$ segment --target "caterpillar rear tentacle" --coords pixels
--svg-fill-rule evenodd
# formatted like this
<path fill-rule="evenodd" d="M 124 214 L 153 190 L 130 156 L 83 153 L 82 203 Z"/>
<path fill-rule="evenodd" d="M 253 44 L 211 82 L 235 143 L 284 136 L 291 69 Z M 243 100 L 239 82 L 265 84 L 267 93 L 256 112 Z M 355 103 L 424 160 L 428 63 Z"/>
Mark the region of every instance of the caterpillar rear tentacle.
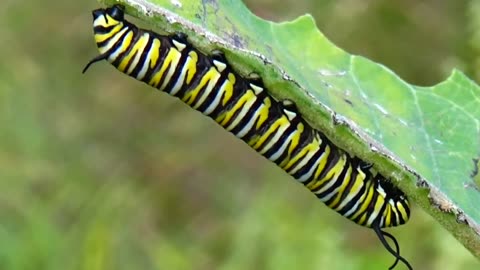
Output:
<path fill-rule="evenodd" d="M 377 226 L 374 226 L 373 228 L 379 239 L 383 245 L 396 259 L 395 262 L 388 268 L 391 270 L 397 265 L 398 261 L 402 261 L 408 268 L 409 270 L 413 269 L 407 260 L 403 258 L 400 254 L 400 248 L 398 243 L 394 236 L 389 233 L 382 230 Z M 389 238 L 393 241 L 395 246 L 395 250 L 393 250 L 386 240 L 385 237 Z"/>
<path fill-rule="evenodd" d="M 188 43 L 186 35 L 178 34 L 167 36 L 139 28 L 124 19 L 123 7 L 118 5 L 105 9 L 96 9 L 93 13 L 94 36 L 100 55 L 92 59 L 83 70 L 84 73 L 92 64 L 105 59 L 122 72 L 180 99 L 193 108 L 208 116 L 269 160 L 275 163 L 307 188 L 329 207 L 357 224 L 373 229 L 384 246 L 396 259 L 391 269 L 401 260 L 410 270 L 410 265 L 401 255 L 397 240 L 390 234 L 380 228 L 399 226 L 408 221 L 410 214 L 409 203 L 404 193 L 382 176 L 371 169 L 372 165 L 349 154 L 335 145 L 320 131 L 313 128 L 301 115 L 293 101 L 287 100 L 277 101 L 264 85 L 261 79 L 243 77 L 235 71 L 222 53 L 214 52 L 209 57 Z M 396 249 L 391 248 L 384 237 L 390 238 L 394 242 Z"/>

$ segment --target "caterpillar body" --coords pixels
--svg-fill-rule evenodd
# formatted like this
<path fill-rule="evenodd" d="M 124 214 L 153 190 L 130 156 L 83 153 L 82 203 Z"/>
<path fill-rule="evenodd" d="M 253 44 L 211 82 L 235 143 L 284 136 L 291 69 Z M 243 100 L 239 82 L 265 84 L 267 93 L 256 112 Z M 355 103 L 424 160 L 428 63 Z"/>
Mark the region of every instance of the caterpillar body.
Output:
<path fill-rule="evenodd" d="M 161 35 L 149 30 L 141 29 L 124 19 L 124 9 L 120 4 L 104 9 L 93 10 L 93 21 L 94 37 L 100 54 L 85 66 L 83 73 L 95 62 L 106 60 L 122 72 L 180 99 L 194 109 L 208 116 L 269 160 L 275 163 L 307 188 L 329 207 L 357 224 L 372 228 L 386 248 L 396 259 L 390 270 L 401 260 L 411 270 L 410 264 L 400 255 L 398 244 L 394 236 L 380 229 L 401 225 L 408 221 L 410 214 L 409 203 L 404 193 L 379 174 L 372 170 L 371 166 L 334 145 L 322 132 L 313 128 L 301 115 L 293 102 L 289 100 L 278 101 L 272 97 L 259 79 L 251 79 L 240 76 L 231 66 L 221 53 L 205 54 L 194 48 L 183 34 Z M 384 237 L 390 238 L 394 242 L 396 249 L 391 248 Z"/>

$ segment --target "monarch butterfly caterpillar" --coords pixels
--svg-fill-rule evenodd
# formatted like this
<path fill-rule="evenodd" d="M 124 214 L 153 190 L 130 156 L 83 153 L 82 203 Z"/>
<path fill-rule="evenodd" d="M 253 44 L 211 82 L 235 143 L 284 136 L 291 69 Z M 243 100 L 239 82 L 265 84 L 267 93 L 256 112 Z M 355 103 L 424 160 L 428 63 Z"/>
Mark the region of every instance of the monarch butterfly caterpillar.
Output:
<path fill-rule="evenodd" d="M 401 255 L 398 244 L 394 236 L 380 229 L 404 224 L 409 218 L 410 213 L 408 200 L 401 190 L 392 185 L 388 180 L 372 170 L 370 165 L 338 148 L 321 132 L 313 128 L 302 117 L 293 102 L 289 100 L 278 101 L 270 95 L 259 79 L 244 78 L 234 71 L 221 53 L 215 53 L 210 57 L 194 48 L 183 34 L 167 36 L 139 28 L 124 19 L 124 8 L 120 5 L 115 5 L 109 8 L 93 10 L 94 37 L 100 54 L 89 62 L 84 69 L 83 73 L 95 62 L 106 60 L 122 72 L 180 99 L 193 108 L 210 117 L 265 157 L 275 163 L 305 186 L 330 208 L 356 223 L 373 229 L 384 246 L 396 259 L 390 269 L 394 268 L 400 260 L 411 270 L 410 264 Z M 385 236 L 395 243 L 395 251 L 387 242 Z"/>

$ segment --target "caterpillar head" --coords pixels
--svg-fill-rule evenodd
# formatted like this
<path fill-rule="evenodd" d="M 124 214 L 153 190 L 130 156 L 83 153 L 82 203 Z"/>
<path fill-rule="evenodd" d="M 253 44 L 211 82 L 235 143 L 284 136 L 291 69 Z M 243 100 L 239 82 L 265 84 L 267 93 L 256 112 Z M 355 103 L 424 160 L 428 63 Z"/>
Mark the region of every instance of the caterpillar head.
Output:
<path fill-rule="evenodd" d="M 92 11 L 93 21 L 94 36 L 100 55 L 94 58 L 87 64 L 83 70 L 84 74 L 90 66 L 94 63 L 108 58 L 108 50 L 112 48 L 113 44 L 109 42 L 115 34 L 116 35 L 128 23 L 124 21 L 124 7 L 121 5 L 114 5 L 114 6 L 104 9 L 103 8 Z"/>
<path fill-rule="evenodd" d="M 93 22 L 93 26 L 95 27 L 99 26 L 104 27 L 109 27 L 122 23 L 124 19 L 124 6 L 118 4 L 111 7 L 104 9 L 97 9 L 93 11 L 92 10 Z"/>

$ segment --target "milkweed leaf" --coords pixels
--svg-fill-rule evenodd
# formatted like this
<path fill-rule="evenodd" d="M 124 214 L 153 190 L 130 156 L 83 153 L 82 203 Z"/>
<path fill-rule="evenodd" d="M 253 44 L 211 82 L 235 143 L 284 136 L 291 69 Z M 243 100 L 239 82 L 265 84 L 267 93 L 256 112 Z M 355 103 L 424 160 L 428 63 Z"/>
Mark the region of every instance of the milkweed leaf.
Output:
<path fill-rule="evenodd" d="M 305 15 L 291 22 L 275 23 L 263 20 L 252 14 L 241 1 L 233 0 L 216 1 L 172 0 L 102 0 L 107 4 L 124 3 L 127 7 L 127 12 L 151 24 L 151 28 L 169 33 L 178 32 L 186 33 L 190 42 L 206 53 L 219 49 L 225 52 L 227 58 L 237 71 L 246 76 L 253 72 L 258 73 L 273 96 L 279 98 L 288 98 L 294 101 L 304 117 L 340 147 L 370 163 L 385 176 L 389 178 L 407 194 L 412 202 L 416 203 L 443 225 L 466 247 L 480 259 L 480 196 L 478 163 L 480 159 L 480 86 L 455 69 L 445 81 L 430 87 L 421 87 L 407 83 L 386 67 L 363 57 L 349 54 L 331 43 L 317 28 L 311 16 Z"/>

